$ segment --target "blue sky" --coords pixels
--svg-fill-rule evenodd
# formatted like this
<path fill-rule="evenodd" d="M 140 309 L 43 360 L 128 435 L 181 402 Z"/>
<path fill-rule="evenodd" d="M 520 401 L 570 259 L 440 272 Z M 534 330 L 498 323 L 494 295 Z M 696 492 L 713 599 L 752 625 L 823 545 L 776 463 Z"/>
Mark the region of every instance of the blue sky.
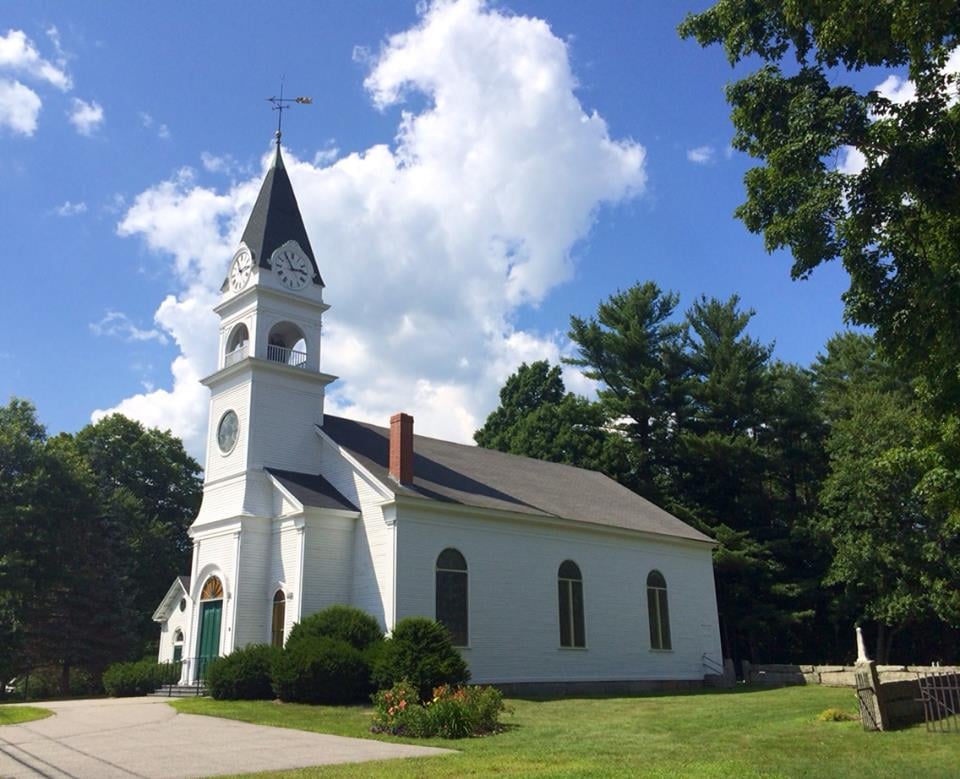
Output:
<path fill-rule="evenodd" d="M 421 431 L 464 440 L 494 405 L 501 380 L 523 359 L 556 358 L 570 350 L 564 336 L 570 314 L 589 315 L 609 293 L 646 279 L 680 293 L 682 308 L 701 293 L 724 298 L 735 293 L 757 313 L 750 330 L 784 359 L 808 364 L 841 324 L 845 275 L 835 263 L 802 282 L 790 281 L 788 255 L 769 255 L 731 214 L 743 198 L 742 178 L 751 161 L 728 148 L 732 130 L 722 88 L 735 76 L 720 51 L 679 40 L 674 29 L 685 13 L 706 3 L 530 2 L 446 4 L 419 10 L 414 3 L 55 3 L 5 2 L 0 47 L 0 207 L 6 254 L 0 323 L 9 336 L 0 350 L 0 395 L 30 398 L 50 430 L 77 430 L 96 412 L 118 409 L 182 434 L 196 455 L 206 419 L 205 391 L 195 383 L 215 360 L 216 318 L 209 312 L 259 183 L 276 120 L 265 101 L 285 76 L 287 94 L 310 94 L 315 104 L 294 109 L 285 120 L 284 148 L 332 305 L 324 338 L 324 367 L 342 377 L 329 408 L 382 423 L 389 411 L 413 410 Z M 589 390 L 583 379 L 567 374 L 572 389 Z"/>

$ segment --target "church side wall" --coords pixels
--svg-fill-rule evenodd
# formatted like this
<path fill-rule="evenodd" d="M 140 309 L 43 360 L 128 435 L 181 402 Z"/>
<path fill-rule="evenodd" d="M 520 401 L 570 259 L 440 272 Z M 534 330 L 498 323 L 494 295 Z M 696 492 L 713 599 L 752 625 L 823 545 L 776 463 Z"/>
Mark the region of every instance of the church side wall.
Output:
<path fill-rule="evenodd" d="M 483 683 L 656 680 L 700 680 L 704 677 L 703 654 L 718 662 L 721 656 L 711 554 L 709 546 L 657 541 L 631 535 L 582 530 L 556 525 L 538 528 L 530 523 L 471 517 L 446 517 L 404 509 L 397 522 L 397 618 L 413 615 L 435 616 L 435 564 L 440 551 L 451 546 L 463 553 L 468 565 L 469 648 L 461 650 L 470 665 L 473 681 Z M 568 558 L 579 566 L 583 579 L 586 649 L 560 648 L 557 575 L 560 564 Z M 646 588 L 647 574 L 656 568 L 667 581 L 672 651 L 650 649 Z"/>
<path fill-rule="evenodd" d="M 305 533 L 305 553 L 303 591 L 302 618 L 335 604 L 349 604 L 352 569 L 351 561 L 354 543 L 354 529 L 357 519 L 326 515 L 307 518 Z"/>
<path fill-rule="evenodd" d="M 361 509 L 361 517 L 354 533 L 352 557 L 353 561 L 351 582 L 348 602 L 366 611 L 377 618 L 384 630 L 392 630 L 394 609 L 394 527 L 386 522 L 381 504 L 385 497 L 329 443 L 324 442 L 321 451 L 320 471 L 348 500 Z"/>

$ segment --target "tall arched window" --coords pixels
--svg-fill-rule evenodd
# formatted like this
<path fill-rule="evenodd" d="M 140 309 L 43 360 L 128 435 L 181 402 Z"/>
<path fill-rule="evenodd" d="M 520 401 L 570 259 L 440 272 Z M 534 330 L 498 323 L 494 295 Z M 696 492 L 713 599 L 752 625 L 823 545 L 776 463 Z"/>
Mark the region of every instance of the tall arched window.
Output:
<path fill-rule="evenodd" d="M 671 643 L 667 597 L 667 589 L 665 579 L 659 571 L 654 570 L 650 572 L 647 578 L 647 594 L 651 648 L 661 650 L 671 649 Z"/>
<path fill-rule="evenodd" d="M 278 590 L 273 597 L 272 610 L 271 635 L 271 644 L 276 647 L 283 647 L 284 643 L 285 617 L 285 607 L 286 599 L 285 594 L 282 590 Z"/>
<path fill-rule="evenodd" d="M 585 647 L 585 623 L 584 616 L 583 583 L 579 567 L 572 560 L 566 560 L 560 565 L 558 575 L 560 642 L 561 647 L 569 647 L 580 648 Z"/>
<path fill-rule="evenodd" d="M 436 620 L 445 626 L 450 632 L 454 646 L 468 646 L 468 577 L 466 560 L 460 552 L 452 548 L 447 548 L 439 554 L 436 564 Z"/>

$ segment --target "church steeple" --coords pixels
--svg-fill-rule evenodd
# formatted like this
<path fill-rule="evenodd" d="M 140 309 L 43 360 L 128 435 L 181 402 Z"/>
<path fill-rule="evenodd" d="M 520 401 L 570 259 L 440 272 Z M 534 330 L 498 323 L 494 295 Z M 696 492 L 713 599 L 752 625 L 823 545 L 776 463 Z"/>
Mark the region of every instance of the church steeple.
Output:
<path fill-rule="evenodd" d="M 241 240 L 253 254 L 254 262 L 261 268 L 271 270 L 271 258 L 274 251 L 289 241 L 295 241 L 311 264 L 313 272 L 312 283 L 324 286 L 289 177 L 284 165 L 278 138 L 273 162 L 264 180 Z"/>

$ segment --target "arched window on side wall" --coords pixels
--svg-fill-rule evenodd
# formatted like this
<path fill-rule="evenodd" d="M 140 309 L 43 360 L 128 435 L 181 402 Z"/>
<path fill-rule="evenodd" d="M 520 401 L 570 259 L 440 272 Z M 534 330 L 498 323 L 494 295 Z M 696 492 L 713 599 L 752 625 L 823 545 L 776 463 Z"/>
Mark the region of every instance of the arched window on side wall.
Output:
<path fill-rule="evenodd" d="M 445 626 L 450 632 L 454 646 L 468 647 L 468 577 L 466 560 L 460 552 L 452 548 L 447 548 L 439 554 L 436 564 L 436 620 Z"/>
<path fill-rule="evenodd" d="M 659 571 L 654 570 L 650 572 L 647 578 L 647 593 L 651 649 L 666 650 L 672 649 L 671 642 L 667 596 L 667 588 L 665 579 Z"/>
<path fill-rule="evenodd" d="M 572 560 L 566 560 L 560 565 L 558 575 L 560 642 L 560 647 L 581 648 L 585 647 L 585 622 L 584 615 L 583 582 L 579 567 Z"/>
<path fill-rule="evenodd" d="M 181 662 L 183 649 L 184 637 L 182 630 L 177 629 L 174 635 L 173 644 L 173 655 L 172 662 L 177 663 Z"/>
<path fill-rule="evenodd" d="M 285 609 L 286 599 L 285 594 L 282 590 L 278 590 L 273 597 L 272 610 L 271 635 L 271 644 L 276 647 L 283 647 L 284 643 L 285 615 Z"/>

